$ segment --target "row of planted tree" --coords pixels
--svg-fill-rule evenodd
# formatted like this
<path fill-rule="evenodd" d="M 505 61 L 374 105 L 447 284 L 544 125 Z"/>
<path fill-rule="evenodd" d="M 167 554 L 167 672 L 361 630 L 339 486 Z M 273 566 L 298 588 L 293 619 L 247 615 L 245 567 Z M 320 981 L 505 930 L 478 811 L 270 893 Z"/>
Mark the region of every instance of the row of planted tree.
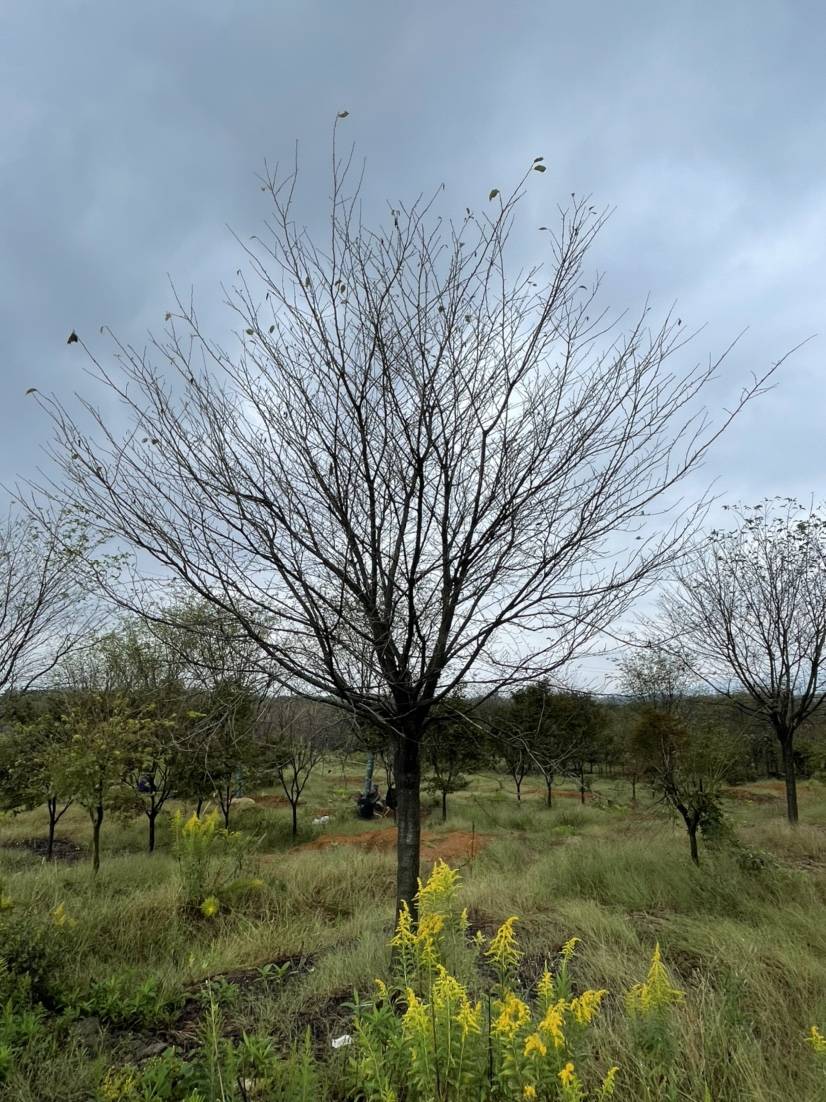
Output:
<path fill-rule="evenodd" d="M 13 811 L 45 806 L 48 813 L 47 857 L 52 858 L 57 824 L 73 803 L 85 808 L 91 820 L 93 865 L 99 868 L 101 827 L 106 813 L 146 817 L 149 852 L 155 849 L 157 820 L 170 800 L 186 800 L 198 810 L 214 800 L 227 827 L 239 796 L 270 785 L 280 789 L 290 807 L 292 836 L 298 833 L 298 802 L 319 763 L 360 751 L 373 752 L 383 761 L 388 788 L 393 784 L 393 748 L 380 728 L 371 728 L 325 700 L 281 695 L 255 659 L 255 649 L 207 604 L 179 602 L 152 619 L 130 617 L 62 656 L 44 686 L 5 695 L 0 748 L 0 806 Z M 633 804 L 641 784 L 684 821 L 693 860 L 699 860 L 698 834 L 721 828 L 720 794 L 725 785 L 782 769 L 774 758 L 770 732 L 725 698 L 692 692 L 683 661 L 655 646 L 632 649 L 620 664 L 624 695 L 602 698 L 537 682 L 484 700 L 457 693 L 437 705 L 423 748 L 423 785 L 439 799 L 443 822 L 448 817 L 448 796 L 465 788 L 473 774 L 488 770 L 512 782 L 516 800 L 521 801 L 525 779 L 540 781 L 547 807 L 552 807 L 557 782 L 573 782 L 582 803 L 591 798 L 596 775 L 624 778 Z M 798 767 L 811 772 L 823 765 L 826 743 L 813 728 L 798 754 Z"/>

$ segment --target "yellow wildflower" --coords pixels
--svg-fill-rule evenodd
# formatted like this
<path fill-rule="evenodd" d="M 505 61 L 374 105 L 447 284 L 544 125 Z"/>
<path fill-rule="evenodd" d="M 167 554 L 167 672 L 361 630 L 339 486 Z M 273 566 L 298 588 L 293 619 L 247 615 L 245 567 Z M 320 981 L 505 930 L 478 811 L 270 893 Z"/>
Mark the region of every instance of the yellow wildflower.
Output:
<path fill-rule="evenodd" d="M 514 925 L 519 919 L 515 916 L 511 916 L 501 925 L 491 941 L 490 945 L 484 954 L 503 972 L 516 966 L 522 954 L 518 947 L 514 930 Z"/>
<path fill-rule="evenodd" d="M 679 1002 L 685 996 L 682 991 L 671 986 L 668 974 L 662 961 L 658 942 L 655 947 L 648 973 L 645 982 L 634 985 L 626 995 L 626 1007 L 630 1013 L 645 1015 L 658 1012 L 668 1006 Z"/>
<path fill-rule="evenodd" d="M 511 1040 L 530 1019 L 530 1008 L 512 992 L 508 992 L 501 1003 L 499 1013 L 496 1019 L 492 1024 L 491 1031 L 495 1034 Z"/>
<path fill-rule="evenodd" d="M 420 913 L 424 915 L 443 912 L 449 910 L 457 887 L 459 876 L 458 871 L 453 869 L 442 860 L 437 860 L 426 883 L 419 880 L 418 900 Z"/>
<path fill-rule="evenodd" d="M 566 1000 L 559 1000 L 554 1004 L 549 1006 L 539 1026 L 540 1030 L 550 1037 L 555 1048 L 562 1048 L 565 1044 L 565 1038 L 563 1028 L 565 1012 L 567 1008 Z"/>
<path fill-rule="evenodd" d="M 429 1021 L 427 1011 L 425 1006 L 412 989 L 406 988 L 406 994 L 407 1008 L 402 1019 L 403 1027 L 406 1031 L 415 1033 L 425 1031 L 429 1028 Z"/>
<path fill-rule="evenodd" d="M 464 998 L 456 1015 L 455 1019 L 462 1031 L 463 1040 L 470 1033 L 480 1034 L 482 1030 L 482 1006 L 480 1002 L 473 1004 L 466 998 Z"/>
<path fill-rule="evenodd" d="M 826 1055 L 826 1038 L 816 1025 L 812 1025 L 806 1038 L 813 1051 L 820 1055 Z"/>
<path fill-rule="evenodd" d="M 220 901 L 213 895 L 204 899 L 200 906 L 201 913 L 208 918 L 213 918 L 220 911 Z"/>
<path fill-rule="evenodd" d="M 570 1061 L 559 1071 L 558 1076 L 564 1088 L 574 1084 L 575 1076 L 574 1064 Z"/>
<path fill-rule="evenodd" d="M 616 1076 L 619 1070 L 619 1066 L 615 1065 L 609 1069 L 604 1078 L 602 1083 L 600 1095 L 601 1098 L 609 1098 L 614 1094 Z"/>
<path fill-rule="evenodd" d="M 565 962 L 570 962 L 574 954 L 577 945 L 581 940 L 577 937 L 571 937 L 563 946 L 561 952 L 562 957 Z"/>
<path fill-rule="evenodd" d="M 397 948 L 412 947 L 415 943 L 415 935 L 412 928 L 412 916 L 407 901 L 403 899 L 401 906 L 395 934 L 391 941 L 392 946 Z"/>
<path fill-rule="evenodd" d="M 420 917 L 418 932 L 415 936 L 415 943 L 419 961 L 424 966 L 428 968 L 435 968 L 439 965 L 438 939 L 444 927 L 444 915 L 436 913 L 432 913 Z"/>
<path fill-rule="evenodd" d="M 587 990 L 579 996 L 574 998 L 570 1004 L 570 1009 L 576 1021 L 580 1024 L 589 1024 L 600 1007 L 602 1000 L 609 993 L 605 990 Z"/>
<path fill-rule="evenodd" d="M 529 1034 L 525 1042 L 524 1051 L 524 1056 L 529 1057 L 532 1053 L 536 1052 L 539 1056 L 544 1058 L 547 1054 L 547 1047 L 538 1033 Z"/>
<path fill-rule="evenodd" d="M 531 1084 L 526 1084 L 523 1088 L 523 1098 L 527 1100 L 535 1100 L 537 1096 L 536 1088 Z"/>
<path fill-rule="evenodd" d="M 51 917 L 55 926 L 62 927 L 71 928 L 77 925 L 76 920 L 68 915 L 65 910 L 63 902 L 60 902 L 51 912 Z"/>
<path fill-rule="evenodd" d="M 459 1002 L 467 997 L 465 990 L 459 981 L 452 976 L 442 964 L 436 965 L 437 975 L 433 985 L 433 1003 L 438 1007 L 450 1006 Z"/>
<path fill-rule="evenodd" d="M 386 983 L 381 978 L 375 978 L 374 981 L 377 991 L 379 997 L 386 1000 L 388 997 L 388 991 Z"/>
<path fill-rule="evenodd" d="M 540 979 L 537 985 L 537 991 L 543 1002 L 548 1003 L 554 998 L 554 978 L 546 966 Z"/>

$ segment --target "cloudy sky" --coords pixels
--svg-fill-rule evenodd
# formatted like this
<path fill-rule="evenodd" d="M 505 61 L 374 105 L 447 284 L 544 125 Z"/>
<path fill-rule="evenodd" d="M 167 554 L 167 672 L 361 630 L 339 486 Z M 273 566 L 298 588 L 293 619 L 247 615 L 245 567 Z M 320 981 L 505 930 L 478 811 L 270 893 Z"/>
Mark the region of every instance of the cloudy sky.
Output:
<path fill-rule="evenodd" d="M 525 211 L 527 229 L 548 221 L 555 205 L 577 190 L 617 209 L 594 254 L 609 305 L 637 307 L 648 293 L 656 310 L 673 304 L 691 325 L 708 324 L 693 347 L 697 358 L 716 353 L 744 329 L 714 400 L 731 399 L 750 370 L 760 371 L 805 337 L 820 333 L 784 367 L 776 389 L 748 410 L 713 453 L 702 475 L 731 500 L 775 493 L 825 497 L 826 361 L 826 10 L 815 0 L 587 3 L 451 0 L 323 2 L 319 0 L 147 0 L 130 4 L 109 0 L 8 0 L 0 6 L 0 217 L 2 224 L 0 323 L 0 483 L 33 475 L 47 431 L 45 417 L 25 391 L 30 385 L 63 397 L 90 390 L 79 348 L 65 343 L 73 326 L 105 359 L 100 324 L 108 324 L 125 340 L 140 345 L 170 305 L 167 277 L 195 291 L 202 315 L 220 332 L 227 324 L 218 283 L 238 268 L 239 250 L 226 225 L 244 236 L 258 232 L 267 209 L 255 178 L 264 160 L 288 159 L 300 141 L 306 218 L 311 222 L 323 208 L 332 119 L 348 109 L 347 133 L 368 160 L 370 201 L 409 199 L 444 182 L 457 209 L 484 204 L 490 188 L 507 186 L 536 155 L 545 155 L 548 173 L 532 178 Z M 532 238 L 525 231 L 519 241 L 529 258 Z"/>

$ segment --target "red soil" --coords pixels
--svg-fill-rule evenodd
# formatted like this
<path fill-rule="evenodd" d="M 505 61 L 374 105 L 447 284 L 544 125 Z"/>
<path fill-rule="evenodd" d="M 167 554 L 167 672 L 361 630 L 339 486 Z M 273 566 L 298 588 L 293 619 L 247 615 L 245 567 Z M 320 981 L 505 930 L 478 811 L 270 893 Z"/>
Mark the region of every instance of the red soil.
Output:
<path fill-rule="evenodd" d="M 444 833 L 422 831 L 422 857 L 426 862 L 441 859 L 447 861 L 470 860 L 491 840 L 489 835 L 456 830 Z M 349 845 L 358 847 L 368 852 L 392 852 L 396 845 L 396 827 L 366 829 L 356 834 L 325 834 L 301 847 L 307 849 L 324 849 L 332 846 Z"/>

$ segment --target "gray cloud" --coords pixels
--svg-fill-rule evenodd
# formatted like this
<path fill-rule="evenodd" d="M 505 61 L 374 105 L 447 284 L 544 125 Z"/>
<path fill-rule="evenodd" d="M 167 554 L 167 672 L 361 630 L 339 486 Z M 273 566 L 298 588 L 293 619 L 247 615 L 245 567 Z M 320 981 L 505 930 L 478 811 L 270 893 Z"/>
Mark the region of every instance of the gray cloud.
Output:
<path fill-rule="evenodd" d="M 534 155 L 544 154 L 550 171 L 532 182 L 517 245 L 525 257 L 542 248 L 535 229 L 573 189 L 618 208 L 595 253 L 609 304 L 637 307 L 650 290 L 657 311 L 679 300 L 679 312 L 692 324 L 709 322 L 693 353 L 717 352 L 748 325 L 714 396 L 725 402 L 749 368 L 760 370 L 803 337 L 822 329 L 826 286 L 826 107 L 821 71 L 826 49 L 826 13 L 814 2 L 647 3 L 453 2 L 405 4 L 183 0 L 128 5 L 58 0 L 51 4 L 11 4 L 0 18 L 0 96 L 4 105 L 0 151 L 0 216 L 3 226 L 0 368 L 0 481 L 32 474 L 47 430 L 46 420 L 24 391 L 31 385 L 63 396 L 89 389 L 79 348 L 64 343 L 73 326 L 105 355 L 99 324 L 109 323 L 124 339 L 140 345 L 169 305 L 168 272 L 183 289 L 194 284 L 203 315 L 223 329 L 218 281 L 232 278 L 240 256 L 225 223 L 244 236 L 258 231 L 266 210 L 254 178 L 264 159 L 290 158 L 295 138 L 302 142 L 303 210 L 312 222 L 326 197 L 330 128 L 337 109 L 350 110 L 344 133 L 369 160 L 368 206 L 430 190 L 443 181 L 456 208 L 483 203 L 490 187 L 506 185 Z M 824 344 L 819 339 L 794 356 L 774 391 L 746 413 L 717 449 L 702 474 L 734 498 L 772 492 L 824 496 Z"/>

